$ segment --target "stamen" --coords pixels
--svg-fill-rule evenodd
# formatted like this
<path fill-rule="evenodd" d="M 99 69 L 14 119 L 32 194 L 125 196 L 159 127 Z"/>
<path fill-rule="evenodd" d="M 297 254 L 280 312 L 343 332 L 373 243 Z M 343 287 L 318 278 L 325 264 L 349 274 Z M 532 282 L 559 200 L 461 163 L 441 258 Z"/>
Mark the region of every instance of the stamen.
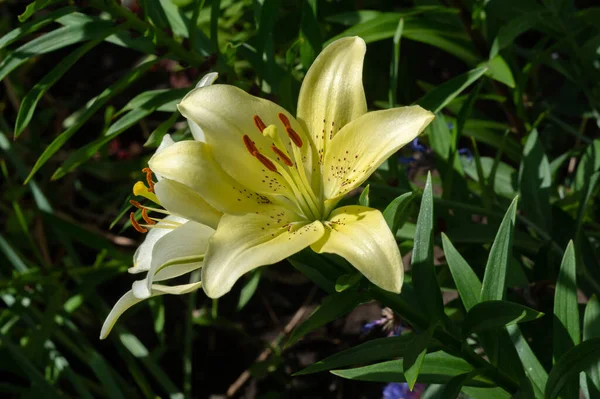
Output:
<path fill-rule="evenodd" d="M 274 145 L 272 145 L 271 148 L 276 155 L 281 159 L 283 163 L 290 167 L 294 165 L 292 161 L 285 153 L 280 150 Z"/>
<path fill-rule="evenodd" d="M 154 193 L 154 183 L 152 179 L 152 172 L 150 168 L 147 167 L 141 170 L 146 173 L 146 178 L 149 188 L 148 186 L 148 191 Z"/>
<path fill-rule="evenodd" d="M 245 146 L 250 154 L 254 155 L 255 152 L 258 152 L 258 150 L 255 145 L 253 141 L 250 139 L 248 135 L 244 135 L 243 137 L 243 141 Z"/>
<path fill-rule="evenodd" d="M 135 230 L 141 233 L 147 233 L 148 231 L 148 230 L 139 225 L 139 224 L 135 219 L 135 214 L 136 213 L 132 212 L 130 214 L 130 221 L 132 225 Z"/>
<path fill-rule="evenodd" d="M 139 209 L 144 209 L 144 207 L 137 201 L 133 200 L 129 200 L 129 203 L 135 207 Z"/>
<path fill-rule="evenodd" d="M 283 113 L 279 113 L 278 116 L 280 120 L 286 128 L 291 127 L 291 125 L 289 119 Z"/>
<path fill-rule="evenodd" d="M 156 224 L 156 222 L 149 217 L 146 208 L 143 208 L 142 211 L 142 217 L 147 224 L 152 225 Z"/>
<path fill-rule="evenodd" d="M 277 172 L 277 169 L 275 165 L 269 159 L 259 152 L 255 151 L 253 154 L 266 168 L 273 172 Z"/>
<path fill-rule="evenodd" d="M 303 142 L 301 138 L 296 131 L 292 128 L 288 126 L 287 128 L 286 126 L 286 131 L 288 135 L 292 141 L 297 147 L 301 148 L 303 144 Z"/>
<path fill-rule="evenodd" d="M 266 126 L 259 116 L 258 115 L 254 115 L 253 119 L 256 126 L 259 130 L 262 133 L 266 127 Z"/>

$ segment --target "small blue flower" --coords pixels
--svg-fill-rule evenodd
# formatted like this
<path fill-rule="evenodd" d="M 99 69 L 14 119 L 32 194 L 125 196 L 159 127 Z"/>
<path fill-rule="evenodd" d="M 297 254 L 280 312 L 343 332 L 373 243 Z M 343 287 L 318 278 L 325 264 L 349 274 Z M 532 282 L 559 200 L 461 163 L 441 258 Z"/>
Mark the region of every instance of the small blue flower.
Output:
<path fill-rule="evenodd" d="M 461 155 L 466 156 L 466 157 L 469 162 L 472 160 L 473 156 L 473 155 L 470 149 L 466 148 L 462 148 L 458 150 L 459 155 Z"/>
<path fill-rule="evenodd" d="M 411 145 L 411 149 L 414 151 L 419 152 L 427 152 L 428 148 L 428 147 L 419 143 L 418 138 L 416 138 L 412 141 Z"/>
<path fill-rule="evenodd" d="M 384 387 L 383 392 L 383 399 L 419 399 L 424 391 L 425 387 L 423 384 L 416 384 L 411 392 L 407 383 L 389 383 Z"/>

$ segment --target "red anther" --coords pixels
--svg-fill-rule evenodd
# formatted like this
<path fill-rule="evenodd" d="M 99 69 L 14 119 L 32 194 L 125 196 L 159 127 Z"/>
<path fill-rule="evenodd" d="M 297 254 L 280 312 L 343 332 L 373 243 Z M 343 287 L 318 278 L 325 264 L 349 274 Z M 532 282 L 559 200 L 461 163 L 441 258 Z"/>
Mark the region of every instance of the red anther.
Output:
<path fill-rule="evenodd" d="M 274 145 L 272 145 L 271 148 L 283 162 L 285 164 L 290 167 L 293 166 L 293 163 L 291 159 L 284 153 L 280 150 Z"/>
<path fill-rule="evenodd" d="M 273 172 L 276 172 L 277 170 L 276 166 L 266 157 L 262 154 L 260 152 L 256 151 L 254 155 L 266 168 Z"/>
<path fill-rule="evenodd" d="M 279 113 L 278 116 L 280 120 L 286 128 L 291 127 L 290 121 L 289 120 L 283 113 Z"/>
<path fill-rule="evenodd" d="M 243 137 L 243 141 L 245 146 L 250 154 L 254 155 L 254 153 L 258 151 L 254 143 L 249 137 L 248 135 L 244 135 Z"/>
<path fill-rule="evenodd" d="M 147 224 L 152 225 L 156 224 L 156 222 L 149 217 L 146 208 L 143 208 L 141 214 L 142 212 L 142 217 Z"/>
<path fill-rule="evenodd" d="M 150 168 L 147 167 L 141 170 L 146 173 L 146 178 L 149 188 L 148 186 L 148 191 L 154 193 L 154 183 L 152 179 L 152 172 Z"/>
<path fill-rule="evenodd" d="M 288 135 L 292 141 L 297 147 L 301 148 L 303 144 L 303 142 L 301 138 L 295 130 L 290 127 L 286 127 L 286 131 Z"/>
<path fill-rule="evenodd" d="M 266 126 L 259 116 L 258 115 L 254 115 L 253 119 L 256 126 L 259 130 L 262 133 L 266 127 Z"/>
<path fill-rule="evenodd" d="M 135 219 L 135 214 L 136 213 L 132 212 L 130 214 L 130 221 L 132 225 L 135 230 L 141 233 L 147 233 L 148 231 L 148 230 L 139 225 L 139 224 Z"/>

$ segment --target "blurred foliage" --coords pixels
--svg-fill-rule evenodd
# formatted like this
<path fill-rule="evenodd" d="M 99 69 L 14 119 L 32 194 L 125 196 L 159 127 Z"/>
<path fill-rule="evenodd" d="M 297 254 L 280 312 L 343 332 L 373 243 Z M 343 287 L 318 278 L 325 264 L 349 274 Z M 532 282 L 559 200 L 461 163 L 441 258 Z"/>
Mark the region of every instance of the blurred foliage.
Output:
<path fill-rule="evenodd" d="M 345 199 L 382 209 L 405 255 L 415 246 L 413 261 L 417 265 L 400 297 L 372 289 L 367 296 L 355 289 L 362 284 L 335 258 L 302 253 L 289 262 L 323 289 L 316 298 L 330 294 L 319 310 L 291 335 L 294 341 L 352 310 L 359 303 L 375 298 L 398 313 L 416 332 L 385 341 L 386 351 L 370 340 L 365 351 L 342 352 L 303 373 L 376 363 L 370 366 L 333 372 L 349 380 L 426 382 L 432 384 L 423 397 L 455 398 L 458 392 L 473 398 L 533 398 L 578 398 L 578 382 L 588 399 L 600 393 L 600 305 L 600 229 L 597 200 L 600 164 L 600 9 L 590 0 L 424 0 L 402 1 L 180 0 L 78 1 L 38 0 L 26 6 L 21 0 L 0 1 L 0 148 L 2 232 L 0 236 L 0 372 L 2 397 L 154 398 L 206 397 L 210 393 L 224 393 L 245 369 L 260 385 L 260 398 L 294 395 L 332 395 L 329 388 L 347 397 L 359 397 L 363 385 L 329 378 L 326 383 L 289 375 L 303 368 L 301 343 L 284 349 L 289 330 L 266 339 L 265 328 L 253 324 L 273 297 L 287 304 L 277 308 L 285 317 L 316 299 L 310 284 L 288 289 L 271 272 L 255 273 L 219 304 L 200 296 L 154 299 L 126 313 L 106 342 L 96 339 L 102 322 L 114 302 L 132 281 L 123 278 L 138 239 L 125 217 L 132 185 L 165 132 L 179 139 L 191 136 L 175 105 L 205 72 L 218 71 L 219 80 L 272 100 L 294 112 L 301 79 L 322 47 L 340 36 L 359 35 L 368 43 L 364 83 L 370 110 L 417 103 L 438 115 L 419 142 L 395 155 L 370 178 L 368 194 Z M 491 366 L 466 348 L 484 349 Z M 335 353 L 352 344 L 342 339 L 334 348 Z M 433 171 L 430 184 L 422 191 L 427 170 Z M 290 279 L 289 265 L 275 270 Z M 318 358 L 331 353 L 316 350 Z"/>

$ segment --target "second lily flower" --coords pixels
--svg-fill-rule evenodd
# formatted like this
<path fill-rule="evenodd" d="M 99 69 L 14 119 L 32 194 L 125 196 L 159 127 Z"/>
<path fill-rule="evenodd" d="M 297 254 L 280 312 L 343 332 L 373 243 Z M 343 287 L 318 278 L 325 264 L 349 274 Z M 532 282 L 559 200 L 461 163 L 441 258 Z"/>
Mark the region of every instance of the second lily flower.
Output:
<path fill-rule="evenodd" d="M 170 211 L 200 223 L 206 223 L 205 216 L 217 210 L 224 214 L 209 244 L 202 270 L 202 285 L 208 297 L 219 297 L 227 293 L 241 276 L 252 269 L 280 261 L 309 246 L 318 253 L 335 253 L 346 259 L 373 283 L 389 291 L 400 292 L 403 280 L 403 266 L 398 247 L 380 211 L 362 206 L 335 207 L 343 196 L 363 183 L 387 158 L 422 132 L 434 116 L 417 105 L 368 113 L 362 82 L 362 68 L 366 45 L 358 36 L 336 40 L 322 51 L 309 70 L 301 87 L 296 118 L 281 107 L 269 101 L 252 96 L 233 86 L 214 85 L 192 90 L 179 105 L 179 112 L 202 128 L 206 141 L 181 141 L 156 154 L 149 162 L 150 169 L 163 178 L 162 205 Z"/>

